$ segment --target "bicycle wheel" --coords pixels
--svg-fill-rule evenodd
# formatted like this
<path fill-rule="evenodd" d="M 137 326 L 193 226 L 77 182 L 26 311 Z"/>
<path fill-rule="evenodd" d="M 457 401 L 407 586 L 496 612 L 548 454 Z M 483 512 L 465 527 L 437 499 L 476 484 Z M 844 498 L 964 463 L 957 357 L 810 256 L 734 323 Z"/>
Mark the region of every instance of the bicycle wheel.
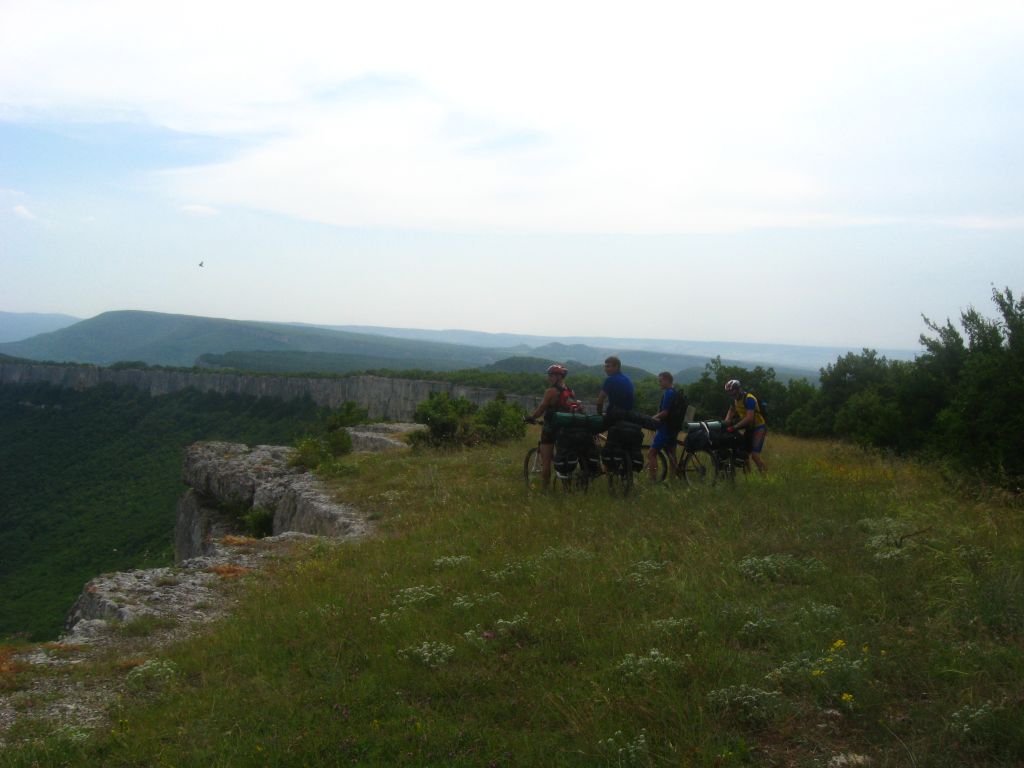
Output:
<path fill-rule="evenodd" d="M 729 478 L 730 484 L 735 485 L 737 477 L 742 478 L 746 477 L 750 472 L 749 461 L 746 453 L 742 453 L 734 449 L 730 452 L 729 459 L 730 468 L 729 469 Z"/>
<path fill-rule="evenodd" d="M 542 470 L 542 458 L 540 454 L 539 448 L 535 447 L 529 450 L 525 456 L 523 469 L 525 484 L 527 491 L 544 490 Z"/>
<path fill-rule="evenodd" d="M 633 485 L 633 472 L 631 460 L 628 451 L 617 447 L 610 452 L 610 459 L 606 463 L 606 470 L 608 478 L 609 493 L 613 496 L 619 495 L 626 497 L 631 493 Z"/>
<path fill-rule="evenodd" d="M 575 490 L 585 494 L 588 491 L 591 478 L 591 474 L 589 469 L 583 462 L 574 473 L 573 483 Z"/>
<path fill-rule="evenodd" d="M 736 464 L 735 463 L 735 451 L 730 449 L 719 452 L 716 458 L 716 475 L 717 479 L 725 483 L 731 487 L 735 485 Z"/>
<path fill-rule="evenodd" d="M 693 452 L 687 452 L 681 464 L 683 478 L 688 486 L 700 486 L 714 484 L 717 478 L 717 462 L 713 454 L 708 451 L 700 450 Z"/>
<path fill-rule="evenodd" d="M 659 449 L 656 455 L 656 470 L 654 482 L 659 483 L 664 482 L 668 475 L 669 467 L 668 455 L 663 449 Z M 650 445 L 643 445 L 642 450 L 645 462 L 645 471 L 650 471 L 646 466 L 647 454 L 651 447 Z"/>

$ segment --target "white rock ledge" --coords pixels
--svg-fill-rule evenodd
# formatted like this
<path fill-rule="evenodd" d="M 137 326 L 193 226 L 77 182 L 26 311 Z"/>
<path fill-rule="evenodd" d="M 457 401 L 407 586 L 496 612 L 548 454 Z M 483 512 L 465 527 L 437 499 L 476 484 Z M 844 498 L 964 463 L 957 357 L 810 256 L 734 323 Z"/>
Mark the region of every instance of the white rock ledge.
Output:
<path fill-rule="evenodd" d="M 95 728 L 106 721 L 106 710 L 123 683 L 104 677 L 79 679 L 70 670 L 92 658 L 149 656 L 168 643 L 193 634 L 198 627 L 230 610 L 234 591 L 223 588 L 233 577 L 262 570 L 270 561 L 293 557 L 312 541 L 339 543 L 373 534 L 372 525 L 354 506 L 333 501 L 315 476 L 288 466 L 291 448 L 207 441 L 186 448 L 182 476 L 189 488 L 179 502 L 174 538 L 176 566 L 99 575 L 88 583 L 67 616 L 64 635 L 57 643 L 43 644 L 18 656 L 17 662 L 48 667 L 54 673 L 36 675 L 27 691 L 0 692 L 0 751 L 11 724 L 25 717 L 77 728 Z M 239 536 L 242 516 L 258 507 L 273 513 L 273 536 L 258 540 Z M 412 425 L 375 425 L 358 429 L 369 437 L 360 450 L 390 449 L 405 445 L 388 435 L 416 428 Z M 135 625 L 131 623 L 149 617 L 154 622 Z"/>

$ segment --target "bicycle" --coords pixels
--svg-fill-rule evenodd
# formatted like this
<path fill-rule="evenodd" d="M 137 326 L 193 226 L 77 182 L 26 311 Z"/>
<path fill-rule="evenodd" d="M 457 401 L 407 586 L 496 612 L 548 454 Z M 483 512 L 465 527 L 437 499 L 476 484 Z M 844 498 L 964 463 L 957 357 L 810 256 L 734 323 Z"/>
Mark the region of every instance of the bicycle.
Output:
<path fill-rule="evenodd" d="M 729 441 L 715 450 L 716 458 L 716 476 L 722 479 L 731 486 L 735 485 L 737 475 L 744 476 L 749 473 L 749 461 L 744 439 L 740 434 L 734 434 Z"/>
<path fill-rule="evenodd" d="M 621 449 L 622 455 L 614 454 L 609 462 L 604 460 L 607 443 L 607 435 L 600 433 L 594 436 L 594 443 L 592 451 L 580 452 L 573 470 L 564 477 L 558 475 L 553 466 L 548 490 L 560 483 L 564 492 L 579 491 L 586 492 L 594 480 L 602 475 L 607 475 L 609 479 L 609 491 L 614 495 L 629 495 L 634 487 L 634 473 L 647 470 L 645 465 L 639 469 L 633 468 L 631 458 L 625 449 Z M 528 450 L 523 463 L 524 481 L 528 491 L 545 490 L 542 474 L 543 463 L 540 453 L 540 441 L 538 445 Z M 655 482 L 662 482 L 667 478 L 669 462 L 664 452 L 659 452 Z M 644 444 L 641 449 L 645 457 L 650 445 Z M 625 473 L 622 467 L 630 467 L 630 473 Z M 615 468 L 615 472 L 609 471 L 609 465 Z M 537 424 L 536 420 L 527 422 Z"/>
<path fill-rule="evenodd" d="M 724 436 L 721 431 L 725 425 L 721 422 L 699 422 L 685 424 L 688 434 L 694 427 L 703 426 L 707 433 L 709 439 L 692 451 L 684 441 L 677 440 L 677 445 L 682 446 L 683 453 L 677 468 L 676 477 L 682 477 L 688 486 L 716 485 L 719 481 L 735 486 L 737 471 L 744 475 L 749 472 L 746 452 L 740 434 Z M 718 434 L 712 439 L 711 434 Z"/>
<path fill-rule="evenodd" d="M 599 447 L 595 442 L 592 449 L 578 452 L 571 471 L 562 475 L 555 471 L 554 461 L 548 487 L 543 483 L 543 461 L 540 451 L 541 444 L 538 439 L 538 445 L 528 450 L 524 460 L 524 478 L 527 491 L 549 490 L 559 483 L 564 492 L 580 491 L 585 493 L 589 488 L 592 480 L 602 474 Z M 527 423 L 537 424 L 537 420 L 528 420 Z"/>

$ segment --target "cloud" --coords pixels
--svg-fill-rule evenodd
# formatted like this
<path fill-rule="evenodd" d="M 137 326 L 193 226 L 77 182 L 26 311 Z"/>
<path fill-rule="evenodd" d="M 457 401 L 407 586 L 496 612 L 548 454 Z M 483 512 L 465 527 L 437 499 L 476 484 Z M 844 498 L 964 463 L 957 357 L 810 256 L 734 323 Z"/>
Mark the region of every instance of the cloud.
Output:
<path fill-rule="evenodd" d="M 31 221 L 40 221 L 39 217 L 27 208 L 26 206 L 20 204 L 14 206 L 12 209 L 13 213 L 20 218 Z"/>
<path fill-rule="evenodd" d="M 218 209 L 208 206 L 195 204 L 181 205 L 181 210 L 187 214 L 202 217 L 210 217 L 219 215 L 220 211 Z"/>
<path fill-rule="evenodd" d="M 1013 147 L 1024 126 L 1010 80 L 1023 64 L 1024 8 L 1015 2 L 979 1 L 967 15 L 957 4 L 866 2 L 850 7 L 801 0 L 750 6 L 640 1 L 629 7 L 525 0 L 511 8 L 472 2 L 342 4 L 297 0 L 286 14 L 254 10 L 250 3 L 189 1 L 135 4 L 98 0 L 85 6 L 40 0 L 0 6 L 0 104 L 10 120 L 133 120 L 193 133 L 244 138 L 247 148 L 218 162 L 159 175 L 181 201 L 201 199 L 213 206 L 243 206 L 337 225 L 507 231 L 640 232 L 718 231 L 768 226 L 820 226 L 890 216 L 921 216 L 942 204 L 950 216 L 982 210 L 1024 171 L 1024 159 Z M 1002 125 L 1006 136 L 993 138 L 992 125 Z"/>
<path fill-rule="evenodd" d="M 946 223 L 957 228 L 987 230 L 1024 230 L 1024 215 L 1018 216 L 967 216 L 950 218 Z"/>

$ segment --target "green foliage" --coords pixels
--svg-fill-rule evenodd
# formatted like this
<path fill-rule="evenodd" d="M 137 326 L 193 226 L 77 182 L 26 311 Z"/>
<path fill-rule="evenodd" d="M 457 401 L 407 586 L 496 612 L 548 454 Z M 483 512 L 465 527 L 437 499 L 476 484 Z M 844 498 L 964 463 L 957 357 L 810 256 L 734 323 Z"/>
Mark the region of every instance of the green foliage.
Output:
<path fill-rule="evenodd" d="M 176 505 L 183 491 L 180 477 L 183 448 L 196 441 L 216 439 L 251 443 L 287 444 L 325 418 L 324 411 L 308 400 L 284 401 L 189 391 L 154 397 L 134 389 L 106 385 L 81 391 L 37 385 L 3 385 L 0 392 L 0 528 L 0 637 L 22 633 L 33 639 L 50 639 L 60 631 L 65 614 L 87 581 L 99 573 L 169 564 Z"/>
<path fill-rule="evenodd" d="M 120 624 L 117 628 L 118 633 L 125 637 L 145 637 L 161 630 L 173 628 L 178 622 L 174 618 L 154 616 L 148 613 Z"/>
<path fill-rule="evenodd" d="M 486 443 L 494 444 L 520 438 L 525 434 L 524 411 L 518 406 L 508 402 L 502 393 L 481 407 L 463 397 L 453 398 L 447 393 L 433 393 L 417 407 L 414 416 L 415 422 L 427 425 L 427 430 L 412 434 L 413 444 L 447 447 L 471 446 Z"/>
<path fill-rule="evenodd" d="M 273 534 L 273 512 L 263 507 L 254 507 L 243 515 L 242 519 L 247 535 L 257 538 L 264 538 Z"/>
<path fill-rule="evenodd" d="M 362 408 L 356 403 L 352 401 L 346 401 L 338 408 L 331 411 L 326 420 L 326 431 L 331 432 L 336 431 L 345 427 L 354 426 L 367 423 L 369 420 L 369 415 L 366 409 Z"/>
<path fill-rule="evenodd" d="M 1007 289 L 992 291 L 999 316 L 990 320 L 971 307 L 959 318 L 963 333 L 948 321 L 942 326 L 924 318 L 929 332 L 920 336 L 925 352 L 913 362 L 890 361 L 867 348 L 860 354 L 849 353 L 821 371 L 821 388 L 792 413 L 787 425 L 794 434 L 846 438 L 862 446 L 890 449 L 900 453 L 918 452 L 930 458 L 938 458 L 984 478 L 1018 489 L 1024 480 L 1024 456 L 1019 447 L 1024 428 L 1024 412 L 1016 405 L 1024 399 L 1024 302 Z"/>
<path fill-rule="evenodd" d="M 507 402 L 503 394 L 499 393 L 497 397 L 487 403 L 476 412 L 474 421 L 482 442 L 494 444 L 522 438 L 525 434 L 526 428 L 523 418 L 525 414 L 521 408 Z"/>
<path fill-rule="evenodd" d="M 329 461 L 332 457 L 332 451 L 326 438 L 322 436 L 304 436 L 294 442 L 294 452 L 289 459 L 289 465 L 293 467 L 300 467 L 310 470 L 314 470 L 321 465 Z"/>
<path fill-rule="evenodd" d="M 300 467 L 323 474 L 335 473 L 340 469 L 337 459 L 352 452 L 353 447 L 352 440 L 347 428 L 368 421 L 368 412 L 353 402 L 347 401 L 338 408 L 327 413 L 326 417 L 317 422 L 311 431 L 294 442 L 295 452 L 289 460 L 289 466 Z"/>

